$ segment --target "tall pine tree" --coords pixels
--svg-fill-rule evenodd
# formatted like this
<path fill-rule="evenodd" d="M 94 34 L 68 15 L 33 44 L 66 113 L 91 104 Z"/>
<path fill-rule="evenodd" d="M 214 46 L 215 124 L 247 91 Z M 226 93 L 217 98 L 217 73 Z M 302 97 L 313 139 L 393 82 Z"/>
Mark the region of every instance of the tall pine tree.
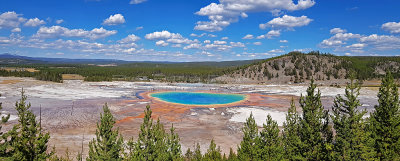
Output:
<path fill-rule="evenodd" d="M 300 125 L 300 117 L 297 111 L 294 101 L 293 97 L 291 101 L 291 106 L 288 110 L 288 112 L 286 116 L 286 120 L 283 125 L 283 130 L 282 134 L 283 140 L 283 145 L 285 152 L 285 158 L 289 160 L 305 160 L 301 153 L 302 144 L 299 133 Z"/>
<path fill-rule="evenodd" d="M 8 119 L 9 121 L 10 116 L 9 114 L 5 116 L 2 116 L 1 111 L 0 113 L 1 118 L 0 123 L 0 159 L 3 159 L 1 158 L 11 155 L 7 152 L 7 148 L 9 145 L 9 143 L 7 139 L 7 133 L 5 134 L 1 131 L 2 129 L 2 125 L 6 123 L 7 123 Z M 3 106 L 2 108 L 2 104 L 0 101 L 0 110 L 2 110 Z M 1 97 L 1 93 L 0 95 Z"/>
<path fill-rule="evenodd" d="M 241 160 L 257 160 L 258 154 L 258 144 L 257 144 L 259 139 L 258 132 L 258 128 L 254 118 L 252 114 L 251 114 L 249 118 L 247 118 L 245 125 L 242 130 L 244 134 L 243 139 L 241 142 L 239 147 L 238 148 L 238 159 Z"/>
<path fill-rule="evenodd" d="M 375 140 L 375 144 L 374 146 L 377 153 L 377 157 L 381 160 L 400 160 L 400 124 L 399 97 L 397 85 L 394 80 L 390 72 L 388 72 L 382 81 L 378 94 L 378 105 L 375 106 L 375 111 L 372 113 L 370 118 L 373 131 L 373 136 Z"/>
<path fill-rule="evenodd" d="M 260 137 L 258 145 L 259 149 L 259 159 L 264 160 L 276 161 L 283 160 L 284 152 L 283 147 L 281 143 L 282 139 L 279 135 L 280 129 L 279 131 L 278 125 L 276 121 L 272 120 L 272 116 L 268 115 L 266 120 L 266 124 L 263 124 L 263 129 L 260 133 Z"/>
<path fill-rule="evenodd" d="M 11 156 L 4 160 L 34 161 L 35 160 L 45 160 L 50 158 L 54 154 L 53 152 L 47 153 L 48 146 L 47 144 L 50 137 L 49 133 L 42 134 L 40 126 L 36 120 L 36 117 L 30 110 L 31 105 L 26 103 L 27 98 L 22 89 L 21 94 L 21 99 L 15 103 L 18 117 L 18 122 L 8 134 L 11 146 L 7 149 Z"/>
<path fill-rule="evenodd" d="M 123 147 L 123 138 L 119 134 L 118 129 L 113 129 L 115 122 L 115 120 L 107 104 L 103 105 L 103 114 L 100 115 L 100 125 L 98 122 L 96 132 L 96 137 L 89 144 L 89 155 L 86 160 L 91 161 L 95 161 L 122 160 L 122 154 L 124 150 Z"/>
<path fill-rule="evenodd" d="M 370 132 L 365 129 L 366 125 L 363 118 L 366 112 L 365 110 L 360 112 L 357 108 L 362 105 L 358 99 L 360 88 L 360 84 L 351 79 L 351 82 L 346 86 L 344 98 L 340 95 L 336 96 L 332 110 L 333 115 L 331 116 L 333 121 L 335 131 L 336 131 L 334 147 L 334 154 L 335 160 L 352 160 L 356 161 L 361 160 L 372 160 L 374 157 L 374 150 L 371 146 L 373 139 L 371 139 Z"/>
<path fill-rule="evenodd" d="M 329 125 L 329 118 L 328 111 L 323 108 L 321 101 L 321 95 L 318 89 L 316 94 L 315 91 L 316 85 L 312 79 L 309 87 L 308 87 L 306 96 L 301 96 L 299 103 L 302 109 L 303 113 L 300 123 L 299 135 L 302 142 L 301 153 L 305 159 L 310 160 L 331 160 L 331 156 L 332 146 L 331 144 L 332 140 L 332 133 L 331 129 Z"/>

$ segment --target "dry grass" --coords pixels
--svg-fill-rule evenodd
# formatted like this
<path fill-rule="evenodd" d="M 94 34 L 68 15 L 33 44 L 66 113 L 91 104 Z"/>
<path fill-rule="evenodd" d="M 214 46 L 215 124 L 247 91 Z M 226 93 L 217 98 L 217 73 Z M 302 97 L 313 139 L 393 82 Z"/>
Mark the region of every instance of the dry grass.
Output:
<path fill-rule="evenodd" d="M 76 74 L 62 74 L 62 79 L 65 80 L 84 80 L 84 77 L 80 75 Z"/>
<path fill-rule="evenodd" d="M 4 80 L 0 82 L 0 84 L 15 84 L 23 81 L 19 80 Z"/>

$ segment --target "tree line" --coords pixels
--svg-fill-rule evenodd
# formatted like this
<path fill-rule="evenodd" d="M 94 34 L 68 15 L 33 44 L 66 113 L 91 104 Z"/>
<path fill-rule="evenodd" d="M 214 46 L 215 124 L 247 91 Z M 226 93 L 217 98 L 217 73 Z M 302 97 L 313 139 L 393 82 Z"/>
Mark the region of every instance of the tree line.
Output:
<path fill-rule="evenodd" d="M 246 121 L 242 129 L 243 138 L 236 151 L 231 148 L 229 154 L 223 154 L 218 146 L 211 140 L 209 148 L 202 154 L 199 144 L 182 154 L 180 140 L 173 126 L 166 132 L 159 119 L 155 122 L 151 117 L 151 111 L 150 106 L 146 106 L 145 113 L 137 140 L 132 139 L 124 140 L 117 127 L 113 127 L 116 121 L 106 103 L 103 107 L 103 112 L 97 125 L 96 136 L 89 144 L 89 153 L 86 160 L 104 161 L 113 160 L 176 160 L 221 161 L 230 160 L 234 161 L 251 160 L 355 160 L 384 160 L 391 161 L 400 160 L 400 109 L 398 88 L 393 77 L 390 72 L 383 78 L 378 94 L 378 102 L 370 116 L 366 117 L 366 111 L 358 109 L 361 105 L 358 98 L 360 90 L 360 84 L 352 78 L 346 87 L 344 95 L 336 95 L 331 113 L 323 107 L 321 100 L 321 94 L 312 80 L 305 94 L 300 97 L 299 106 L 302 112 L 298 113 L 293 98 L 282 130 L 269 114 L 262 128 L 258 127 L 252 114 Z M 31 105 L 26 103 L 26 97 L 23 92 L 21 98 L 15 105 L 18 116 L 18 123 L 8 132 L 0 133 L 0 159 L 5 160 L 82 160 L 82 155 L 78 154 L 75 159 L 68 156 L 60 157 L 55 155 L 55 150 L 48 150 L 49 133 L 43 133 L 40 126 L 37 122 L 35 116 L 29 109 Z M 2 117 L 1 124 L 6 123 L 10 115 Z"/>

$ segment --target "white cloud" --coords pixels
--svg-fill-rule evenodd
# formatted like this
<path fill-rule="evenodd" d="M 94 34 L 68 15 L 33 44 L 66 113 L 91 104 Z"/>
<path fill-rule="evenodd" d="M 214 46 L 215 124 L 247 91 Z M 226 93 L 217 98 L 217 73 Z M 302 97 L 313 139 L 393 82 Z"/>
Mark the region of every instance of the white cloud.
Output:
<path fill-rule="evenodd" d="M 0 29 L 5 28 L 16 28 L 20 26 L 20 24 L 26 21 L 26 19 L 22 17 L 22 14 L 18 14 L 13 11 L 12 12 L 8 11 L 10 12 L 5 12 L 0 15 Z"/>
<path fill-rule="evenodd" d="M 64 22 L 64 20 L 62 19 L 58 19 L 60 20 L 56 20 L 56 24 L 60 24 Z"/>
<path fill-rule="evenodd" d="M 104 20 L 102 24 L 105 25 L 116 25 L 125 23 L 125 20 L 123 15 L 121 14 L 116 14 L 114 15 L 110 15 L 110 17 Z"/>
<path fill-rule="evenodd" d="M 206 33 L 203 33 L 199 35 L 192 33 L 191 32 L 190 36 L 195 37 L 202 37 L 206 35 Z"/>
<path fill-rule="evenodd" d="M 50 27 L 41 27 L 33 37 L 36 38 L 50 38 L 69 37 L 77 37 L 95 39 L 104 38 L 115 34 L 118 32 L 115 30 L 107 30 L 101 27 L 102 28 L 95 28 L 90 31 L 89 31 L 82 29 L 69 29 L 64 27 L 58 26 L 54 26 Z"/>
<path fill-rule="evenodd" d="M 170 33 L 169 31 L 162 30 L 164 31 L 159 32 L 159 31 L 151 33 L 145 35 L 145 38 L 150 40 L 163 39 L 177 38 L 181 38 L 183 37 L 179 34 L 174 33 Z"/>
<path fill-rule="evenodd" d="M 274 50 L 270 50 L 269 53 L 283 53 L 285 51 L 281 49 L 272 49 Z"/>
<path fill-rule="evenodd" d="M 389 33 L 393 33 L 397 34 L 400 33 L 400 22 L 390 22 L 386 23 L 382 25 L 382 29 L 391 32 Z"/>
<path fill-rule="evenodd" d="M 345 53 L 346 56 L 351 56 L 351 53 Z"/>
<path fill-rule="evenodd" d="M 194 44 L 191 44 L 187 46 L 186 45 L 183 49 L 187 50 L 188 49 L 200 49 L 201 48 L 201 44 L 197 43 L 192 43 Z"/>
<path fill-rule="evenodd" d="M 349 33 L 339 32 L 332 36 L 328 39 L 323 40 L 319 45 L 320 47 L 325 48 L 332 48 L 336 51 L 345 52 L 349 51 L 353 53 L 355 52 L 359 53 L 370 52 L 370 53 L 377 50 L 381 51 L 388 50 L 396 50 L 400 49 L 400 37 L 392 35 L 376 35 L 378 34 L 364 35 Z M 352 45 L 345 45 L 349 43 Z"/>
<path fill-rule="evenodd" d="M 21 28 L 17 28 L 19 27 L 12 29 L 11 32 L 21 32 Z"/>
<path fill-rule="evenodd" d="M 208 34 L 208 37 L 217 37 L 217 35 L 212 34 Z"/>
<path fill-rule="evenodd" d="M 131 4 L 138 4 L 148 1 L 146 0 L 131 0 L 130 3 Z"/>
<path fill-rule="evenodd" d="M 288 40 L 281 40 L 278 42 L 283 43 L 288 43 Z"/>
<path fill-rule="evenodd" d="M 281 33 L 280 34 L 280 30 L 272 30 L 267 33 L 268 34 L 257 36 L 257 39 L 264 39 L 266 38 L 271 39 L 275 37 L 279 37 Z"/>
<path fill-rule="evenodd" d="M 264 24 L 260 24 L 259 26 L 261 29 L 265 29 L 268 27 L 280 29 L 292 29 L 295 27 L 299 27 L 308 25 L 313 20 L 304 15 L 300 17 L 296 17 L 287 15 L 284 15 L 284 16 L 272 19 L 272 20 Z"/>
<path fill-rule="evenodd" d="M 230 45 L 233 47 L 245 47 L 245 45 L 241 42 L 230 42 Z"/>
<path fill-rule="evenodd" d="M 225 27 L 239 20 L 239 17 L 243 18 L 247 18 L 248 16 L 245 12 L 270 12 L 275 14 L 280 12 L 283 10 L 292 11 L 306 9 L 314 5 L 315 4 L 314 0 L 298 0 L 297 5 L 291 0 L 254 0 L 250 1 L 246 0 L 220 0 L 220 4 L 212 3 L 202 8 L 198 12 L 194 13 L 201 16 L 208 16 L 209 21 L 198 21 L 195 27 L 196 30 L 201 30 L 213 32 L 216 31 L 221 31 Z"/>
<path fill-rule="evenodd" d="M 257 45 L 262 45 L 262 43 L 260 42 L 255 42 L 252 44 Z"/>
<path fill-rule="evenodd" d="M 165 31 L 165 30 L 163 31 L 159 31 L 151 33 L 145 35 L 145 38 L 149 40 L 164 40 L 169 43 L 180 44 L 188 44 L 198 42 L 198 40 L 197 39 L 193 40 L 188 39 L 183 37 L 181 34 L 177 33 L 170 33 L 169 31 Z"/>
<path fill-rule="evenodd" d="M 203 40 L 205 41 L 202 43 L 208 44 L 212 42 L 209 40 Z"/>
<path fill-rule="evenodd" d="M 219 45 L 227 44 L 227 42 L 225 41 L 219 41 L 217 40 L 213 42 L 214 44 Z"/>
<path fill-rule="evenodd" d="M 334 28 L 330 30 L 330 34 L 335 34 L 342 33 L 346 33 L 347 31 L 343 29 L 339 28 Z"/>
<path fill-rule="evenodd" d="M 254 39 L 254 36 L 250 34 L 248 34 L 241 39 Z"/>
<path fill-rule="evenodd" d="M 126 37 L 118 41 L 120 43 L 134 43 L 139 40 L 140 40 L 140 37 L 137 36 L 133 34 L 132 34 L 130 35 L 129 35 Z"/>
<path fill-rule="evenodd" d="M 25 26 L 32 27 L 36 27 L 47 23 L 43 20 L 37 19 L 39 18 L 33 18 L 35 19 L 30 19 L 23 25 Z"/>
<path fill-rule="evenodd" d="M 168 43 L 163 40 L 160 40 L 156 42 L 157 47 L 158 46 L 162 46 L 163 47 L 168 46 L 169 43 Z"/>
<path fill-rule="evenodd" d="M 136 30 L 141 30 L 145 27 L 142 26 L 138 26 L 140 27 L 136 27 Z"/>
<path fill-rule="evenodd" d="M 226 40 L 230 38 L 227 37 L 222 37 L 221 40 Z"/>

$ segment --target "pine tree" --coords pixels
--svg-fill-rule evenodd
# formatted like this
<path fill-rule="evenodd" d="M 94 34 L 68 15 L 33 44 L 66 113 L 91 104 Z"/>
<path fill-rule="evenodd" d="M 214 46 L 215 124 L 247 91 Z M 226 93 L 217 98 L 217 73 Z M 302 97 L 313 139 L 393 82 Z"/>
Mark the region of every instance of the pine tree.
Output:
<path fill-rule="evenodd" d="M 227 160 L 232 161 L 237 161 L 238 159 L 237 160 L 237 156 L 231 147 L 230 150 L 229 155 Z"/>
<path fill-rule="evenodd" d="M 397 85 L 394 80 L 390 72 L 381 80 L 382 82 L 378 94 L 378 105 L 375 106 L 375 111 L 372 113 L 370 118 L 373 131 L 373 136 L 375 140 L 375 144 L 374 146 L 377 153 L 377 157 L 381 160 L 400 160 L 400 123 L 399 98 Z"/>
<path fill-rule="evenodd" d="M 36 121 L 36 117 L 30 110 L 31 105 L 26 103 L 27 98 L 22 89 L 21 94 L 21 99 L 15 103 L 18 117 L 18 122 L 8 134 L 10 141 L 10 147 L 8 151 L 11 155 L 7 160 L 31 161 L 36 160 L 45 160 L 50 158 L 54 153 L 54 152 L 47 153 L 48 146 L 47 144 L 50 137 L 49 133 L 42 134 L 40 126 Z"/>
<path fill-rule="evenodd" d="M 96 138 L 92 140 L 89 144 L 89 156 L 85 160 L 92 161 L 96 161 L 117 160 L 122 160 L 122 154 L 124 150 L 123 147 L 123 138 L 119 134 L 119 129 L 113 129 L 115 122 L 115 120 L 107 104 L 103 105 L 103 114 L 100 115 L 100 123 L 97 124 L 96 134 Z"/>
<path fill-rule="evenodd" d="M 181 159 L 182 152 L 181 151 L 180 139 L 178 135 L 178 134 L 175 133 L 175 129 L 173 125 L 172 126 L 170 129 L 170 133 L 168 137 L 169 153 L 169 160 L 176 160 Z"/>
<path fill-rule="evenodd" d="M 300 117 L 298 113 L 297 112 L 296 108 L 293 97 L 291 101 L 291 106 L 288 110 L 288 112 L 286 116 L 286 122 L 284 122 L 283 127 L 282 138 L 283 136 L 283 146 L 285 150 L 285 158 L 289 160 L 305 160 L 301 154 L 302 143 L 300 137 L 299 133 L 300 123 Z"/>
<path fill-rule="evenodd" d="M 159 118 L 156 123 L 157 124 L 153 124 L 153 120 L 151 117 L 152 112 L 150 106 L 146 106 L 145 114 L 142 125 L 141 125 L 138 139 L 135 143 L 131 140 L 128 144 L 129 153 L 128 158 L 130 160 L 146 160 L 150 161 L 155 160 L 181 160 L 182 158 L 181 149 L 179 141 L 179 136 L 173 131 L 175 130 L 173 126 L 172 127 L 169 134 L 165 132 L 164 128 L 165 127 L 161 124 Z"/>
<path fill-rule="evenodd" d="M 259 149 L 259 155 L 260 155 L 259 159 L 272 161 L 274 160 L 278 161 L 283 159 L 284 151 L 281 143 L 282 141 L 280 136 L 279 135 L 280 129 L 279 131 L 278 125 L 276 121 L 272 120 L 272 117 L 268 114 L 266 121 L 266 124 L 263 124 L 263 129 L 260 133 L 260 137 L 258 145 Z"/>
<path fill-rule="evenodd" d="M 1 158 L 11 155 L 7 152 L 7 148 L 9 145 L 9 143 L 7 139 L 7 134 L 5 134 L 1 131 L 2 127 L 3 124 L 7 123 L 8 119 L 9 121 L 10 115 L 11 114 L 9 114 L 5 116 L 1 116 L 0 125 L 0 159 L 3 159 Z M 2 104 L 0 101 L 0 110 L 2 110 Z M 0 111 L 0 115 L 2 115 L 1 113 Z M 0 95 L 1 97 L 1 93 Z"/>
<path fill-rule="evenodd" d="M 220 147 L 217 147 L 213 139 L 212 139 L 210 143 L 209 147 L 207 151 L 204 155 L 204 156 L 203 160 L 208 161 L 219 161 L 223 160 L 223 156 L 222 158 Z"/>
<path fill-rule="evenodd" d="M 344 98 L 340 95 L 336 96 L 332 110 L 333 115 L 331 116 L 333 121 L 335 131 L 336 131 L 334 147 L 334 154 L 335 160 L 352 160 L 356 161 L 361 160 L 370 160 L 374 158 L 374 151 L 371 145 L 373 141 L 368 130 L 364 130 L 366 125 L 363 118 L 366 112 L 365 110 L 360 112 L 356 109 L 361 105 L 358 99 L 360 88 L 360 84 L 356 82 L 351 77 L 351 82 L 346 86 Z"/>
<path fill-rule="evenodd" d="M 241 142 L 239 147 L 238 148 L 238 156 L 239 160 L 256 160 L 258 156 L 258 147 L 257 143 L 259 138 L 258 133 L 258 129 L 257 125 L 253 116 L 253 114 L 251 114 L 249 118 L 247 118 L 245 125 L 242 130 L 244 134 L 243 139 Z"/>
<path fill-rule="evenodd" d="M 301 96 L 299 103 L 303 111 L 302 117 L 300 121 L 300 128 L 299 130 L 300 138 L 302 142 L 301 153 L 305 159 L 310 160 L 330 160 L 331 158 L 332 144 L 331 146 L 332 138 L 332 133 L 331 129 L 329 125 L 329 118 L 328 111 L 324 110 L 321 101 L 321 95 L 318 89 L 316 94 L 315 91 L 316 85 L 312 79 L 309 87 L 308 87 L 306 96 Z"/>

